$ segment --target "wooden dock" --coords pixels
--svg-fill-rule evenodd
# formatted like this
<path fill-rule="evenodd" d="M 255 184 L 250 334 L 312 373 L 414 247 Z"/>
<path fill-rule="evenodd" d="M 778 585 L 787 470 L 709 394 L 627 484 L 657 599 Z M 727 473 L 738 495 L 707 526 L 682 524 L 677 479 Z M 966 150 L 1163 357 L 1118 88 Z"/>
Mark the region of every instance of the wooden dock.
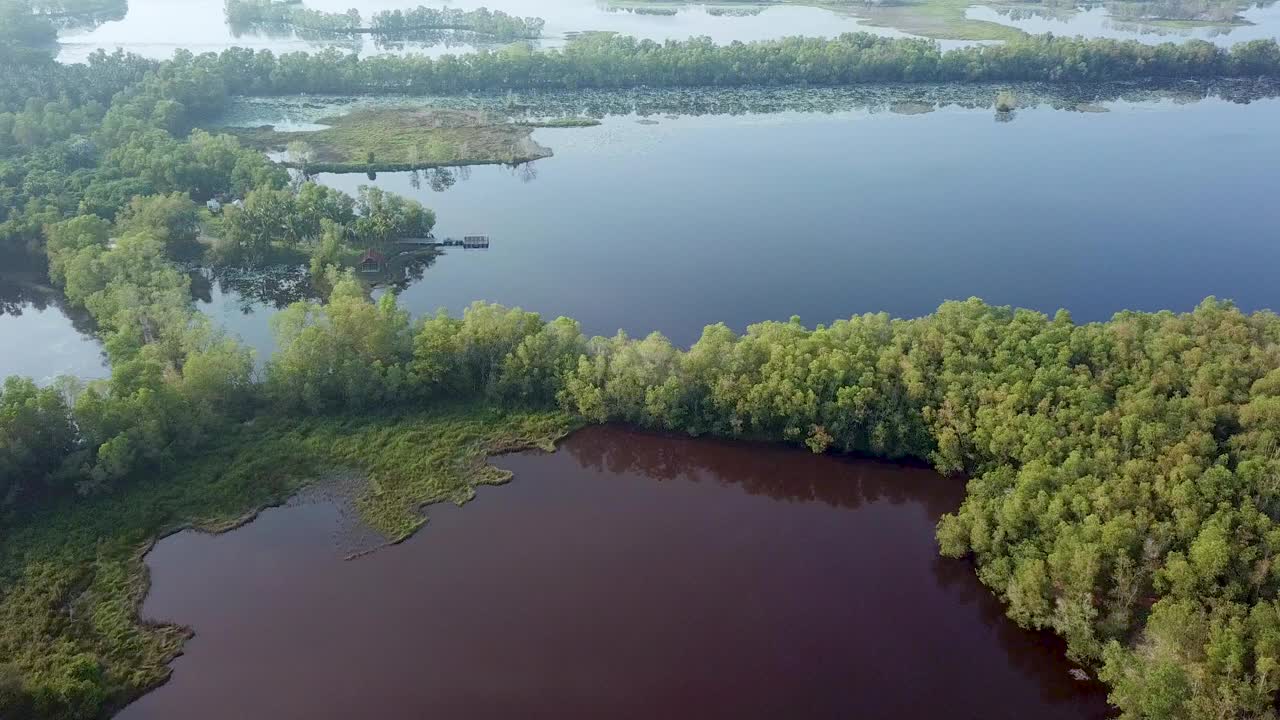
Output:
<path fill-rule="evenodd" d="M 395 245 L 402 247 L 460 247 L 464 249 L 488 249 L 490 245 L 490 237 L 486 235 L 468 235 L 461 238 L 447 237 L 441 240 L 433 237 L 417 238 L 406 238 L 394 241 Z"/>

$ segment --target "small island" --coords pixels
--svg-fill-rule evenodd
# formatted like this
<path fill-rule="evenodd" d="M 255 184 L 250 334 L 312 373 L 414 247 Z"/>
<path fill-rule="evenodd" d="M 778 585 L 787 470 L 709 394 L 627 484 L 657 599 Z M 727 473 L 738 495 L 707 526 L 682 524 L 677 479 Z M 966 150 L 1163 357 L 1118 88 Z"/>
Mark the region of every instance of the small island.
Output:
<path fill-rule="evenodd" d="M 271 127 L 227 130 L 246 145 L 268 151 L 285 152 L 284 164 L 308 172 L 354 172 L 411 170 L 447 166 L 490 164 L 520 164 L 552 156 L 552 150 L 534 141 L 531 136 L 536 124 L 516 124 L 482 111 L 419 107 L 363 110 L 321 120 L 326 129 L 314 131 L 278 131 Z M 546 126 L 568 127 L 577 125 L 554 123 Z"/>

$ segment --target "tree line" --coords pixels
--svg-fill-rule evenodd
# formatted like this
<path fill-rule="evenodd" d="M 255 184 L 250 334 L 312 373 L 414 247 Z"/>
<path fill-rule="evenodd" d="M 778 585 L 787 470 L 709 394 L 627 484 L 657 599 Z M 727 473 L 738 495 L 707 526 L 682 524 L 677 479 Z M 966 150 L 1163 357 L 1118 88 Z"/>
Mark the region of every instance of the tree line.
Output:
<path fill-rule="evenodd" d="M 416 33 L 438 30 L 459 30 L 484 35 L 495 40 L 535 39 L 540 37 L 545 20 L 534 17 L 516 17 L 501 11 L 491 11 L 484 7 L 473 10 L 419 6 L 406 10 L 395 9 L 375 12 L 366 26 L 358 9 L 352 8 L 342 13 L 320 11 L 302 7 L 299 3 L 282 0 L 225 0 L 224 11 L 229 25 L 234 29 L 262 26 L 288 27 L 321 33 L 340 34 L 366 33 L 391 38 L 410 38 Z"/>
<path fill-rule="evenodd" d="M 343 94 L 383 93 L 440 94 L 492 90 L 779 85 L 845 85 L 875 82 L 1092 82 L 1165 78 L 1274 77 L 1280 74 L 1280 47 L 1275 40 L 1258 40 L 1223 48 L 1201 40 L 1147 46 L 1136 41 L 1033 36 L 997 45 L 982 45 L 942 51 L 936 41 L 908 38 L 887 38 L 856 32 L 829 39 L 792 37 L 777 40 L 717 45 L 706 38 L 661 43 L 607 34 L 585 34 L 561 49 L 536 51 L 522 45 L 436 58 L 419 55 L 357 57 L 334 50 L 276 55 L 266 51 L 235 49 L 200 57 L 195 64 L 218 76 L 237 94 L 274 95 L 301 92 Z"/>
<path fill-rule="evenodd" d="M 404 10 L 397 9 L 377 12 L 372 16 L 371 27 L 375 33 L 391 37 L 402 37 L 418 31 L 438 29 L 461 30 L 487 36 L 496 40 L 536 39 L 540 37 L 546 20 L 536 17 L 515 17 L 501 11 L 491 11 L 484 7 L 473 10 L 446 7 L 437 9 L 423 6 Z"/>
<path fill-rule="evenodd" d="M 0 398 L 0 430 L 0 510 L 65 492 L 92 493 L 146 467 L 156 467 L 201 446 L 224 420 L 241 417 L 253 406 L 250 351 L 233 341 L 192 306 L 189 278 L 171 262 L 194 244 L 203 212 L 183 193 L 136 197 L 118 213 L 114 223 L 92 214 L 80 215 L 47 227 L 48 274 L 73 306 L 85 308 L 94 320 L 113 370 L 110 381 L 84 384 L 69 378 L 43 389 L 26 379 L 9 378 Z M 310 242 L 319 260 L 312 267 L 321 278 L 335 265 L 350 236 L 368 241 L 428 231 L 435 217 L 415 202 L 372 188 L 362 188 L 358 199 L 309 183 L 296 192 L 266 188 L 252 191 L 243 209 L 228 208 L 224 222 L 229 244 L 216 247 L 219 253 L 261 252 L 261 244 Z"/>

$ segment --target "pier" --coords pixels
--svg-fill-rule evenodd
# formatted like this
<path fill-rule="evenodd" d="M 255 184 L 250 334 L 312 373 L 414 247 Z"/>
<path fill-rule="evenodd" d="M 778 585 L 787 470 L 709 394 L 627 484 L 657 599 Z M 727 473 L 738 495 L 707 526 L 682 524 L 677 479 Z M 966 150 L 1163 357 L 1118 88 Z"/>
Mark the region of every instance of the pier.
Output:
<path fill-rule="evenodd" d="M 423 247 L 460 247 L 464 249 L 488 249 L 490 245 L 490 237 L 486 235 L 467 235 L 460 238 L 447 237 L 440 240 L 434 237 L 416 238 L 407 238 L 394 241 L 395 246 L 410 248 Z"/>

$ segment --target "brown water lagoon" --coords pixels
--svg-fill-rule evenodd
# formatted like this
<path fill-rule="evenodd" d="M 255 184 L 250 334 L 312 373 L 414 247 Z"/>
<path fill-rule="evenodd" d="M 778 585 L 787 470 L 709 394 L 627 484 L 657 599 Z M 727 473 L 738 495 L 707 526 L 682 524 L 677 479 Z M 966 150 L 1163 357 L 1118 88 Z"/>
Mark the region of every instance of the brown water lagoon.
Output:
<path fill-rule="evenodd" d="M 347 562 L 335 538 L 342 523 L 339 506 L 324 501 L 268 510 L 247 526 L 218 537 L 188 531 L 161 541 L 147 558 L 154 584 L 142 611 L 146 618 L 189 624 L 195 632 L 167 684 L 125 709 L 122 718 L 647 718 L 1097 718 L 1107 716 L 1102 687 L 1073 679 L 1060 641 L 1015 627 L 966 562 L 938 558 L 932 530 L 939 515 L 959 506 L 963 484 L 918 467 L 813 455 L 795 449 L 663 436 L 607 427 L 580 430 L 554 454 L 518 454 L 494 460 L 516 474 L 510 485 L 483 490 L 467 507 L 432 506 L 429 525 L 408 541 Z"/>

